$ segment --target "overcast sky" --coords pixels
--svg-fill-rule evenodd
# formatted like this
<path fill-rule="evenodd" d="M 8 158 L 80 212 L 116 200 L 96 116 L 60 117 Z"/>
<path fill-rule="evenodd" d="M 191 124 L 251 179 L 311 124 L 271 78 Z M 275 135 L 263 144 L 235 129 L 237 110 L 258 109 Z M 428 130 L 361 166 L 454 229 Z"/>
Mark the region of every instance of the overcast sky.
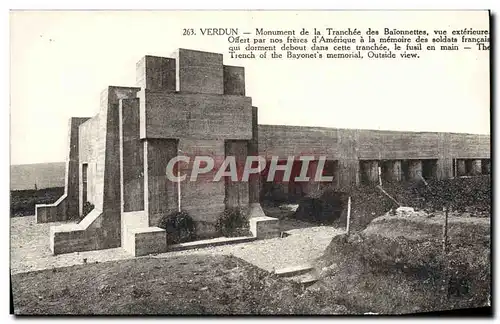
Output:
<path fill-rule="evenodd" d="M 136 12 L 16 12 L 11 15 L 11 164 L 64 161 L 67 143 L 68 119 L 72 116 L 93 116 L 98 112 L 100 92 L 109 85 L 135 86 L 135 64 L 144 55 L 170 56 L 178 47 L 224 53 L 224 64 L 244 66 L 246 75 L 246 93 L 259 108 L 259 123 L 350 128 L 480 133 L 489 134 L 489 53 L 474 50 L 449 53 L 423 53 L 421 60 L 281 60 L 233 60 L 229 59 L 227 37 L 182 36 L 182 28 L 230 27 L 254 33 L 256 27 L 271 29 L 294 29 L 319 27 L 373 29 L 391 28 L 450 29 L 470 27 L 488 30 L 487 13 L 483 12 L 341 12 L 181 12 L 177 11 Z"/>

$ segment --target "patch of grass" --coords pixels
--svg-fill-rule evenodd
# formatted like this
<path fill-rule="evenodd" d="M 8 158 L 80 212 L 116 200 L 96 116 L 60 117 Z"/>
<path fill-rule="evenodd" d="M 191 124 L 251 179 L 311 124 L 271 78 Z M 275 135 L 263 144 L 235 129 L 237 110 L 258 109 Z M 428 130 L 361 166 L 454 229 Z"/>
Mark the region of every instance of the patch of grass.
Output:
<path fill-rule="evenodd" d="M 37 190 L 15 190 L 11 191 L 10 200 L 10 211 L 11 217 L 29 216 L 35 214 L 35 204 L 48 204 L 53 203 L 64 194 L 64 187 L 57 187 L 55 188 L 49 188 Z"/>
<path fill-rule="evenodd" d="M 235 257 L 223 256 L 188 255 L 168 258 L 144 258 L 94 264 L 80 265 L 71 267 L 12 275 L 12 284 L 15 313 L 28 315 L 45 314 L 112 314 L 116 315 L 163 314 L 205 315 L 210 314 L 243 314 L 247 315 L 266 314 L 297 314 L 348 313 L 349 311 L 330 295 L 324 295 L 314 298 L 315 293 L 307 292 L 297 284 L 284 281 Z"/>

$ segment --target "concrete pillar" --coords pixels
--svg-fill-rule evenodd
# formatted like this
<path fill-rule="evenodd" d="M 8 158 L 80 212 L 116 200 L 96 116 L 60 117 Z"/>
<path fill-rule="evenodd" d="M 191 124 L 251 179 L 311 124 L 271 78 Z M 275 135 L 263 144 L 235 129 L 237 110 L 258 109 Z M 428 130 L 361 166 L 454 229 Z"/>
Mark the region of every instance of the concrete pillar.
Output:
<path fill-rule="evenodd" d="M 122 192 L 121 194 L 122 200 L 121 202 L 122 212 L 139 211 L 144 210 L 144 167 L 143 160 L 144 156 L 143 151 L 144 146 L 140 139 L 139 122 L 139 98 L 125 99 L 120 100 L 120 126 L 121 164 L 121 180 L 122 184 L 121 188 Z"/>
<path fill-rule="evenodd" d="M 139 87 L 153 91 L 176 91 L 176 63 L 175 59 L 162 57 L 150 56 L 144 56 L 136 65 L 136 83 Z"/>
<path fill-rule="evenodd" d="M 457 159 L 456 162 L 456 176 L 460 177 L 461 176 L 465 176 L 467 172 L 466 171 L 466 165 L 465 160 L 461 159 Z"/>
<path fill-rule="evenodd" d="M 183 49 L 179 49 L 176 55 L 176 81 L 177 90 L 181 92 L 215 94 L 224 95 L 224 83 L 223 58 L 222 54 Z M 236 89 L 232 89 L 229 91 L 236 91 Z"/>
<path fill-rule="evenodd" d="M 410 160 L 408 166 L 409 166 L 408 171 L 408 180 L 412 181 L 421 179 L 422 171 L 422 161 L 420 160 Z"/>
<path fill-rule="evenodd" d="M 482 170 L 482 174 L 491 174 L 491 163 L 490 159 L 483 159 L 481 163 Z"/>
<path fill-rule="evenodd" d="M 360 165 L 358 157 L 358 150 L 359 132 L 358 130 L 342 129 L 338 129 L 337 132 L 338 145 L 336 149 L 338 149 L 340 157 L 338 163 L 338 173 L 336 179 L 339 189 L 346 189 L 359 183 L 359 171 Z"/>
<path fill-rule="evenodd" d="M 229 177 L 225 182 L 225 202 L 227 207 L 247 207 L 249 202 L 249 183 L 245 181 L 241 181 L 243 170 L 248 153 L 248 141 L 238 140 L 227 140 L 225 143 L 225 156 L 235 156 L 237 167 L 238 181 L 232 181 Z"/>
<path fill-rule="evenodd" d="M 454 171 L 454 160 L 452 156 L 451 148 L 452 144 L 452 135 L 448 133 L 439 133 L 438 138 L 439 138 L 438 145 L 438 153 L 436 166 L 437 170 L 437 174 L 436 175 L 438 179 L 448 179 L 455 176 Z"/>
<path fill-rule="evenodd" d="M 245 96 L 245 72 L 243 67 L 234 66 L 230 66 L 224 65 L 223 68 L 224 94 L 231 95 L 238 95 Z"/>
<path fill-rule="evenodd" d="M 144 176 L 145 180 L 144 189 L 144 211 L 148 218 L 148 222 L 149 226 L 157 226 L 160 219 L 172 211 L 176 211 L 178 207 L 177 182 L 173 182 L 167 179 L 166 168 L 169 161 L 177 155 L 178 143 L 176 140 L 164 139 L 149 139 L 143 142 L 144 148 Z M 174 172 L 179 165 L 177 162 Z M 181 169 L 181 173 L 184 174 L 184 170 Z M 181 182 L 181 188 L 185 184 Z"/>
<path fill-rule="evenodd" d="M 252 107 L 252 138 L 248 144 L 248 156 L 258 156 L 259 152 L 258 151 L 258 107 Z M 260 186 L 261 188 L 260 179 L 260 174 L 251 174 L 249 177 L 249 203 L 256 203 L 260 201 Z"/>
<path fill-rule="evenodd" d="M 378 161 L 362 161 L 362 166 L 361 170 L 362 174 L 362 179 L 367 183 L 371 183 L 375 184 L 378 183 L 378 169 L 379 165 Z"/>
<path fill-rule="evenodd" d="M 482 172 L 481 161 L 480 159 L 475 159 L 471 161 L 471 165 L 470 174 L 473 175 L 481 175 Z"/>
<path fill-rule="evenodd" d="M 388 161 L 388 167 L 386 171 L 388 172 L 387 177 L 390 181 L 396 182 L 400 182 L 402 179 L 402 169 L 401 162 L 402 161 L 399 160 L 395 161 Z"/>
<path fill-rule="evenodd" d="M 454 161 L 452 158 L 446 157 L 448 158 L 438 159 L 437 164 L 437 175 L 438 179 L 446 179 L 450 178 L 454 176 L 453 171 L 453 169 L 454 165 L 453 166 Z"/>

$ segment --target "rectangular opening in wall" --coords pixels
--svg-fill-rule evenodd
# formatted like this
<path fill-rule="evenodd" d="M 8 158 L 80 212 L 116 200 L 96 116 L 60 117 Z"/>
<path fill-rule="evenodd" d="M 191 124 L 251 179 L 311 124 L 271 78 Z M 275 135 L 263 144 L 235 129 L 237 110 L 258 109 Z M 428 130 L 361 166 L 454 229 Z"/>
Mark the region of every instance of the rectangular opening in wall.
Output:
<path fill-rule="evenodd" d="M 437 164 L 438 160 L 436 159 L 425 159 L 427 160 L 422 160 L 422 175 L 426 180 L 431 179 L 436 179 L 437 177 Z"/>
<path fill-rule="evenodd" d="M 482 174 L 482 160 L 480 159 L 466 159 L 465 161 L 465 165 L 466 175 L 469 176 L 478 176 Z"/>

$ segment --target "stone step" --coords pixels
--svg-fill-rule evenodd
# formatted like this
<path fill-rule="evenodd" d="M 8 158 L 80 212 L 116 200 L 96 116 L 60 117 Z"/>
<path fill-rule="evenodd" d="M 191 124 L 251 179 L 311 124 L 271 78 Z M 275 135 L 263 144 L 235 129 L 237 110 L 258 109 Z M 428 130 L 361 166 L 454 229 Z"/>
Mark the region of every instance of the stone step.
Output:
<path fill-rule="evenodd" d="M 275 274 L 278 276 L 283 277 L 290 277 L 300 275 L 311 271 L 315 268 L 309 264 L 302 264 L 304 265 L 293 266 L 275 270 Z"/>
<path fill-rule="evenodd" d="M 232 238 L 222 237 L 197 241 L 175 244 L 167 247 L 168 251 L 179 251 L 195 249 L 202 248 L 218 246 L 230 244 L 244 243 L 253 241 L 257 239 L 256 237 L 250 237 L 244 236 L 246 237 L 230 237 Z"/>

